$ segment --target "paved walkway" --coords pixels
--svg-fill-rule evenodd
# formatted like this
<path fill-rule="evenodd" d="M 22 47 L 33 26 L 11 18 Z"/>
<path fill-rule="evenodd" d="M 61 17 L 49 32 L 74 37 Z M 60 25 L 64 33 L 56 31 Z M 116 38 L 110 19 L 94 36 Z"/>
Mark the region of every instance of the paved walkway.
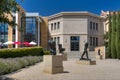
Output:
<path fill-rule="evenodd" d="M 105 60 L 98 60 L 96 65 L 85 65 L 75 64 L 76 60 L 70 59 L 72 60 L 64 61 L 64 73 L 57 74 L 53 75 L 44 73 L 42 72 L 44 66 L 42 61 L 42 63 L 39 63 L 34 66 L 32 66 L 28 68 L 23 69 L 13 74 L 6 75 L 8 76 L 8 77 L 17 79 L 18 80 L 120 80 L 120 60 L 109 59 Z"/>

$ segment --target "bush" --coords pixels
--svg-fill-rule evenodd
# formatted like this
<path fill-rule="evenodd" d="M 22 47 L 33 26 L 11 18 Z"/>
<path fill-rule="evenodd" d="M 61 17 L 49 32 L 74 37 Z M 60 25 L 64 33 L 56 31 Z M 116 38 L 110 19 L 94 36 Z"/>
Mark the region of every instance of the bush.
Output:
<path fill-rule="evenodd" d="M 44 55 L 50 55 L 51 54 L 50 51 L 44 51 Z"/>
<path fill-rule="evenodd" d="M 29 57 L 15 58 L 1 59 L 0 60 L 0 75 L 2 75 L 13 72 L 14 71 L 18 70 L 27 66 L 29 66 L 41 61 L 42 61 L 42 57 L 38 56 L 27 56 Z"/>
<path fill-rule="evenodd" d="M 30 48 L 22 48 L 14 49 L 10 49 L 0 50 L 0 58 L 13 58 L 17 57 L 30 56 L 40 56 L 44 55 L 43 48 L 41 47 L 32 47 Z"/>

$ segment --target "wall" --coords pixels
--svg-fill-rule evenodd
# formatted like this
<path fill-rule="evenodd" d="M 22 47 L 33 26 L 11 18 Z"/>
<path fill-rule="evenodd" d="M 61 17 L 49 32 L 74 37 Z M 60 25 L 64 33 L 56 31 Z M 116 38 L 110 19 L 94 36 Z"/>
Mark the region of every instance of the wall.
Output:
<path fill-rule="evenodd" d="M 98 49 L 100 49 L 100 52 L 103 57 L 104 60 L 106 56 L 105 53 L 105 46 L 99 46 L 101 47 L 96 47 L 95 50 L 96 53 L 98 53 Z"/>
<path fill-rule="evenodd" d="M 65 17 L 63 20 L 63 25 L 64 29 L 63 30 L 63 34 L 87 34 L 87 18 L 85 18 L 78 16 L 76 19 L 76 15 L 74 19 L 73 16 L 71 19 L 71 16 L 68 17 Z"/>
<path fill-rule="evenodd" d="M 102 46 L 104 43 L 103 34 L 104 36 L 104 20 L 97 18 L 92 17 L 88 17 L 88 40 L 90 44 L 90 37 L 97 37 L 98 39 L 98 46 Z M 98 23 L 98 30 L 96 30 L 90 29 L 90 21 L 93 22 Z M 97 46 L 90 46 L 90 50 L 95 50 L 93 49 Z"/>
<path fill-rule="evenodd" d="M 41 46 L 45 48 L 47 48 L 48 44 L 48 34 L 49 36 L 48 29 L 48 18 L 47 17 L 43 17 L 43 22 L 42 20 L 40 29 L 41 35 L 40 34 L 41 38 Z"/>

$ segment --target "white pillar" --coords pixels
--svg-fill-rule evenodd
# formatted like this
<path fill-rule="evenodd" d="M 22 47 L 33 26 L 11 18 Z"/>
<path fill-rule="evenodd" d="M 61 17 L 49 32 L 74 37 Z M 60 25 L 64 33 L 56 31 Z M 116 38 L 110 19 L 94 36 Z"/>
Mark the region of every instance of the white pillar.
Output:
<path fill-rule="evenodd" d="M 40 19 L 38 17 L 38 46 L 40 46 Z"/>
<path fill-rule="evenodd" d="M 16 10 L 15 17 L 15 21 L 17 25 L 16 24 L 15 31 L 15 41 L 18 42 L 18 12 Z M 17 45 L 16 43 L 15 48 L 18 48 L 18 44 Z"/>

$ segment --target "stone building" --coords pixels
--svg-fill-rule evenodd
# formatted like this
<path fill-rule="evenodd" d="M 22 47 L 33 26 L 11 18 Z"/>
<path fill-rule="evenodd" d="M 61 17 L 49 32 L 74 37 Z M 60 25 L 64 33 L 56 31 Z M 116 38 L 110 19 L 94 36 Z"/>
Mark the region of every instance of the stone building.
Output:
<path fill-rule="evenodd" d="M 103 23 L 105 19 L 104 18 L 92 13 L 86 11 L 84 12 L 63 12 L 59 13 L 49 16 L 48 20 L 49 28 L 50 38 L 51 36 L 53 40 L 57 42 L 55 43 L 62 44 L 62 46 L 66 49 L 65 51 L 67 52 L 80 51 L 84 50 L 84 43 L 87 42 L 89 43 L 89 50 L 94 50 L 94 48 L 98 46 L 102 46 L 104 41 L 103 40 L 104 29 L 104 25 Z"/>

